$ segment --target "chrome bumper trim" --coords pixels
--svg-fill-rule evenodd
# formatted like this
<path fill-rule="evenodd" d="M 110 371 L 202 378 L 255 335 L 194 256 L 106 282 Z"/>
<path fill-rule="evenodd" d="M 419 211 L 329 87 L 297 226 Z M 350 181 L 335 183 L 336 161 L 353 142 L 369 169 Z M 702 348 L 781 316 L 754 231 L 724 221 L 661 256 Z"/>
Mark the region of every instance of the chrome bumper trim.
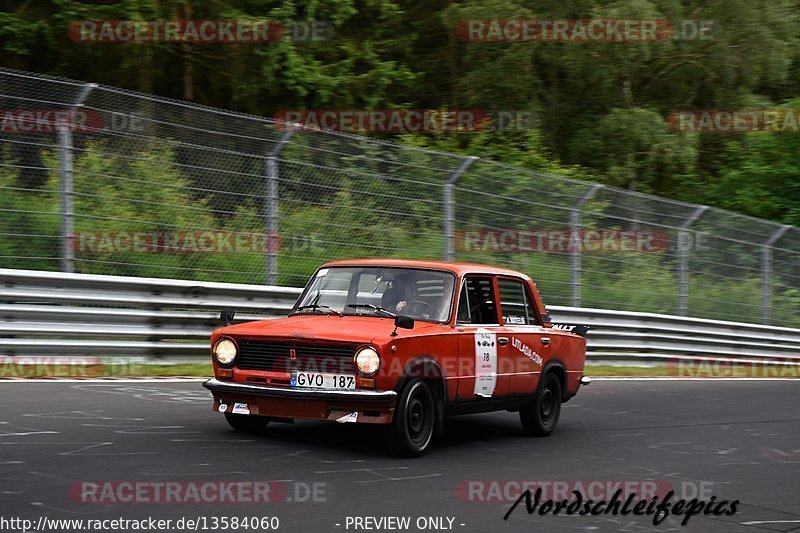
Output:
<path fill-rule="evenodd" d="M 263 397 L 307 399 L 319 399 L 335 401 L 359 401 L 381 403 L 388 403 L 394 401 L 398 394 L 394 391 L 346 390 L 336 390 L 309 388 L 300 388 L 280 387 L 231 382 L 225 382 L 213 378 L 203 383 L 204 387 L 214 393 L 235 393 Z"/>
<path fill-rule="evenodd" d="M 582 376 L 580 380 L 580 384 L 584 386 L 588 385 L 590 384 L 592 380 L 588 377 L 586 376 Z"/>

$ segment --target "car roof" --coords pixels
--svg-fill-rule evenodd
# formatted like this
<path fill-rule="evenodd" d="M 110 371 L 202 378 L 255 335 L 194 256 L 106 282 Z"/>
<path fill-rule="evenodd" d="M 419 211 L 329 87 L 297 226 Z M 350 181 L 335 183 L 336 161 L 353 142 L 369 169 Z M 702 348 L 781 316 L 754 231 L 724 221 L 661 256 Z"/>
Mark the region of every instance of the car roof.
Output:
<path fill-rule="evenodd" d="M 326 263 L 323 267 L 360 266 L 375 266 L 404 268 L 423 268 L 449 271 L 455 273 L 460 276 L 477 273 L 516 276 L 526 279 L 530 279 L 527 275 L 515 270 L 487 265 L 481 264 L 427 260 L 415 260 L 390 258 L 382 259 L 376 259 L 355 259 L 334 261 Z"/>

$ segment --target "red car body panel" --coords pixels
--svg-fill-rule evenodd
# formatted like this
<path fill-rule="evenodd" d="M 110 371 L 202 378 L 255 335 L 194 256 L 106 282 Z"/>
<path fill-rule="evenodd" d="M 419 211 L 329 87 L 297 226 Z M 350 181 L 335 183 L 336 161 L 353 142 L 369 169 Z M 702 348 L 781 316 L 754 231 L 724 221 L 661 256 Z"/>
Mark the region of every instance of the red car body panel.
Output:
<path fill-rule="evenodd" d="M 444 412 L 472 412 L 514 407 L 532 401 L 542 375 L 549 371 L 557 372 L 562 380 L 563 402 L 577 394 L 583 374 L 586 345 L 584 337 L 559 329 L 553 328 L 535 284 L 528 276 L 512 270 L 475 264 L 389 259 L 368 259 L 330 262 L 319 268 L 345 267 L 404 267 L 452 272 L 457 278 L 449 320 L 445 324 L 416 320 L 413 329 L 396 328 L 394 319 L 375 316 L 340 316 L 333 314 L 299 314 L 288 317 L 230 325 L 216 330 L 211 336 L 211 346 L 224 336 L 237 342 L 260 341 L 294 344 L 299 343 L 307 347 L 354 346 L 369 345 L 377 350 L 381 358 L 381 367 L 374 377 L 357 379 L 357 390 L 376 395 L 362 397 L 327 397 L 323 394 L 292 397 L 289 372 L 238 369 L 235 361 L 231 367 L 222 367 L 213 358 L 216 388 L 208 387 L 213 393 L 215 411 L 237 402 L 248 403 L 251 414 L 283 418 L 334 420 L 351 412 L 358 412 L 358 422 L 388 423 L 392 420 L 394 405 L 392 395 L 378 396 L 383 391 L 398 391 L 406 381 L 418 377 L 440 384 Z M 539 325 L 505 325 L 501 301 L 497 307 L 497 325 L 481 326 L 457 323 L 456 314 L 462 281 L 469 275 L 493 276 L 495 297 L 498 293 L 498 278 L 507 278 L 524 282 Z M 496 381 L 489 397 L 475 395 L 477 338 L 480 333 L 497 342 Z M 247 385 L 247 389 L 237 389 L 234 384 Z"/>

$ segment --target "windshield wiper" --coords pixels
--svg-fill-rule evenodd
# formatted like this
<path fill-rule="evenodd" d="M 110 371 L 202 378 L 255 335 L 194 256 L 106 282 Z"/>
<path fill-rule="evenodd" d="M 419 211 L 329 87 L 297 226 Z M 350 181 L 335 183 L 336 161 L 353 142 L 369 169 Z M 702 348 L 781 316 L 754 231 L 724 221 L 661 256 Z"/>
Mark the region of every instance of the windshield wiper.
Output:
<path fill-rule="evenodd" d="M 333 309 L 328 306 L 324 305 L 310 304 L 296 307 L 292 310 L 291 314 L 295 314 L 299 311 L 309 309 L 314 310 L 318 310 L 323 312 L 327 312 L 341 316 L 344 314 L 337 310 Z"/>
<path fill-rule="evenodd" d="M 379 313 L 381 313 L 386 317 L 391 318 L 395 318 L 398 316 L 387 309 L 371 304 L 347 304 L 346 307 L 352 308 L 356 309 L 363 308 L 371 309 Z"/>

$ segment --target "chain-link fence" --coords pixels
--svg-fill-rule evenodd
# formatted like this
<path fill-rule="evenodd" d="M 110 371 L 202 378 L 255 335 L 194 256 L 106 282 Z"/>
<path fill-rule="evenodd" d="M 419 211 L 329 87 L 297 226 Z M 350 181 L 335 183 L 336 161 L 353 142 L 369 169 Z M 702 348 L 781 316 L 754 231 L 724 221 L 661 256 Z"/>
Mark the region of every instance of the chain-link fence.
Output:
<path fill-rule="evenodd" d="M 403 257 L 471 261 L 514 267 L 534 277 L 548 304 L 645 311 L 800 327 L 800 230 L 728 212 L 601 186 L 485 160 L 403 146 L 362 136 L 289 128 L 276 121 L 113 88 L 9 70 L 0 70 L 0 263 L 1 267 L 300 286 L 324 260 L 360 257 Z"/>

